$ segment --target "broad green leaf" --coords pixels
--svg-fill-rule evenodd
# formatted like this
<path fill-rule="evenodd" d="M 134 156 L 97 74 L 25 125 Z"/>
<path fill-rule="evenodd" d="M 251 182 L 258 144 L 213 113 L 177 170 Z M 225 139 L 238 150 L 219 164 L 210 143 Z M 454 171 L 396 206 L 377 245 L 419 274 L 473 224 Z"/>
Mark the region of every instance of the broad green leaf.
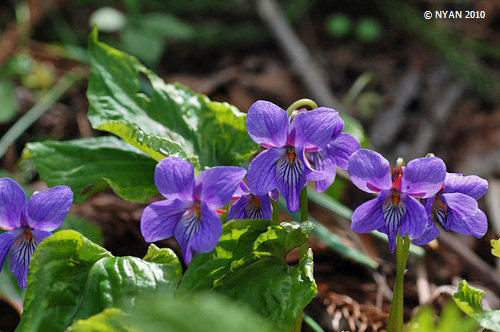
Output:
<path fill-rule="evenodd" d="M 482 290 L 472 287 L 468 285 L 466 280 L 464 280 L 458 285 L 458 290 L 453 296 L 454 301 L 461 310 L 467 314 L 471 316 L 475 313 L 483 313 L 482 303 L 482 299 L 485 292 Z"/>
<path fill-rule="evenodd" d="M 109 308 L 111 309 L 106 309 L 100 313 L 92 316 L 86 319 L 77 321 L 67 329 L 64 331 L 69 332 L 100 332 L 104 331 L 109 332 L 135 332 L 139 330 L 132 326 L 128 320 L 126 314 L 124 314 L 122 310 L 115 308 Z"/>
<path fill-rule="evenodd" d="M 154 171 L 156 162 L 140 151 L 117 138 L 108 136 L 82 139 L 62 142 L 52 141 L 29 143 L 25 149 L 23 158 L 32 158 L 41 177 L 49 186 L 64 185 L 70 186 L 75 195 L 75 203 L 81 202 L 92 193 L 105 189 L 109 186 L 121 197 L 132 202 L 144 202 L 148 197 L 157 196 L 158 192 L 154 183 Z"/>
<path fill-rule="evenodd" d="M 250 305 L 265 318 L 272 322 L 276 330 L 290 330 L 296 316 L 311 300 L 318 291 L 312 274 L 313 266 L 311 250 L 297 266 L 290 266 L 285 263 L 286 255 L 290 250 L 303 244 L 307 239 L 307 234 L 312 228 L 311 223 L 295 224 L 271 225 L 269 221 L 263 220 L 233 220 L 224 225 L 222 235 L 217 246 L 212 252 L 205 254 L 197 254 L 188 267 L 179 288 L 180 294 L 195 292 L 203 290 L 213 290 L 226 295 L 237 301 Z"/>
<path fill-rule="evenodd" d="M 0 107 L 0 123 L 4 123 L 10 121 L 16 114 L 18 109 L 18 105 L 15 96 L 15 85 L 8 80 L 4 79 L 0 79 L 0 99 L 2 103 Z"/>
<path fill-rule="evenodd" d="M 127 313 L 115 308 L 108 309 L 85 320 L 79 320 L 65 331 L 72 332 L 142 332 L 157 331 L 176 332 L 180 331 L 187 332 L 226 332 L 230 331 L 247 332 L 269 332 L 273 331 L 268 323 L 261 317 L 248 307 L 231 301 L 227 298 L 213 293 L 203 293 L 192 296 L 174 297 L 169 294 L 157 297 L 145 296 L 140 299 L 132 312 Z"/>
<path fill-rule="evenodd" d="M 167 84 L 151 71 L 146 69 L 138 60 L 97 40 L 97 32 L 95 28 L 89 39 L 89 47 L 92 69 L 87 94 L 90 106 L 88 116 L 93 128 L 108 131 L 123 138 L 126 142 L 138 148 L 158 161 L 167 156 L 174 156 L 188 160 L 199 170 L 206 166 L 227 165 L 236 165 L 246 161 L 257 147 L 246 133 L 246 115 L 227 103 L 212 102 L 205 96 L 194 93 L 189 89 L 178 84 Z M 152 93 L 148 97 L 140 91 L 139 78 L 142 74 L 150 80 Z"/>
<path fill-rule="evenodd" d="M 107 251 L 76 232 L 65 229 L 44 240 L 35 251 L 30 267 L 24 312 L 17 331 L 61 331 L 80 319 L 84 319 L 99 313 L 105 309 L 114 307 L 130 311 L 139 295 L 146 294 L 158 295 L 160 291 L 171 293 L 176 288 L 181 276 L 181 267 L 177 257 L 167 257 L 161 258 L 159 249 L 153 247 L 150 251 L 156 252 L 151 262 L 134 257 L 114 257 Z M 166 256 L 173 256 L 172 251 L 160 251 Z"/>
<path fill-rule="evenodd" d="M 496 240 L 492 239 L 491 242 L 492 249 L 491 250 L 492 255 L 496 256 L 496 257 L 500 258 L 500 239 Z"/>
<path fill-rule="evenodd" d="M 69 213 L 64 220 L 59 230 L 73 230 L 78 232 L 93 242 L 99 245 L 103 245 L 103 237 L 102 232 L 100 227 L 91 221 L 85 220 L 73 214 Z"/>
<path fill-rule="evenodd" d="M 449 302 L 444 307 L 439 316 L 436 322 L 436 314 L 432 308 L 433 307 L 424 307 L 419 311 L 408 325 L 406 332 L 472 332 L 476 330 L 477 324 L 473 319 L 467 316 L 464 316 L 453 302 Z"/>
<path fill-rule="evenodd" d="M 147 301 L 142 301 L 137 305 L 137 309 L 131 314 L 130 321 L 139 327 L 141 331 L 190 332 L 227 332 L 231 331 L 246 332 L 269 332 L 274 331 L 266 321 L 245 304 L 236 303 L 225 297 L 214 293 L 203 293 L 192 296 L 172 297 L 165 297 L 154 300 L 144 299 Z"/>

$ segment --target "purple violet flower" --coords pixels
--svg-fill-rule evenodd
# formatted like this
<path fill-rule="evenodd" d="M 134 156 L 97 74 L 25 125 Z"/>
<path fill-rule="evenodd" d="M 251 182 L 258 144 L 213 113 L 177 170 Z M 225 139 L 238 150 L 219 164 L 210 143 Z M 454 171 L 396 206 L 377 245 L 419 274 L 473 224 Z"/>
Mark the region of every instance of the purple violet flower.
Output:
<path fill-rule="evenodd" d="M 310 158 L 314 167 L 317 171 L 324 172 L 327 177 L 323 180 L 316 181 L 316 188 L 318 192 L 322 192 L 330 187 L 334 182 L 336 175 L 336 166 L 347 171 L 348 165 L 348 161 L 351 155 L 356 151 L 360 149 L 360 143 L 352 136 L 346 133 L 342 133 L 344 126 L 344 121 L 339 117 L 336 123 L 334 131 L 329 143 L 327 144 L 325 148 L 316 152 L 309 152 Z"/>
<path fill-rule="evenodd" d="M 203 171 L 195 178 L 193 165 L 179 158 L 167 157 L 157 164 L 154 177 L 156 185 L 159 191 L 167 200 L 155 202 L 146 207 L 141 218 L 141 230 L 146 242 L 154 242 L 174 236 L 180 245 L 183 253 L 185 263 L 189 264 L 193 256 L 193 252 L 209 252 L 216 246 L 221 235 L 222 225 L 217 210 L 223 207 L 231 198 L 237 187 L 245 175 L 246 170 L 240 167 L 224 166 L 216 167 Z"/>
<path fill-rule="evenodd" d="M 39 192 L 34 193 L 28 201 L 25 192 L 18 183 L 9 178 L 0 178 L 0 228 L 8 231 L 0 234 L 0 272 L 8 253 L 10 264 L 10 269 L 17 279 L 21 288 L 26 288 L 30 262 L 37 245 L 61 225 L 73 201 L 73 194 L 70 188 L 66 186 L 58 186 Z"/>
<path fill-rule="evenodd" d="M 265 195 L 277 187 L 285 199 L 290 212 L 297 212 L 300 205 L 300 192 L 306 185 L 307 181 L 318 181 L 330 178 L 335 171 L 335 167 L 331 166 L 332 161 L 328 158 L 321 158 L 327 164 L 321 171 L 313 169 L 306 156 L 306 152 L 310 153 L 320 151 L 326 147 L 333 135 L 340 118 L 336 110 L 320 107 L 307 112 L 301 112 L 290 122 L 287 113 L 275 104 L 265 101 L 257 101 L 249 109 L 247 119 L 247 129 L 250 136 L 254 141 L 267 149 L 259 154 L 250 164 L 248 172 L 248 181 L 249 187 L 255 190 L 254 195 Z"/>
<path fill-rule="evenodd" d="M 433 197 L 428 198 L 424 203 L 427 211 L 428 221 L 427 229 L 423 235 L 413 241 L 415 244 L 424 245 L 436 238 L 440 234 L 434 222 L 439 223 L 445 231 L 453 231 L 467 235 L 473 235 L 478 238 L 484 236 L 487 230 L 488 226 L 486 215 L 479 208 L 477 202 L 484 195 L 488 189 L 488 181 L 477 176 L 466 176 L 456 173 L 446 173 L 446 177 L 442 189 Z"/>
<path fill-rule="evenodd" d="M 271 199 L 276 200 L 279 198 L 279 193 L 276 189 L 264 195 L 255 195 L 248 187 L 242 180 L 239 187 L 233 195 L 233 199 L 238 199 L 231 207 L 228 214 L 227 220 L 250 219 L 271 219 L 273 211 Z"/>
<path fill-rule="evenodd" d="M 366 233 L 378 230 L 388 235 L 390 252 L 395 252 L 396 235 L 405 236 L 406 232 L 411 239 L 419 238 L 427 228 L 427 216 L 425 208 L 417 199 L 433 197 L 441 188 L 446 174 L 445 162 L 436 157 L 429 157 L 416 159 L 409 162 L 406 167 L 392 168 L 387 160 L 378 153 L 370 150 L 360 149 L 352 155 L 349 161 L 348 172 L 353 183 L 363 191 L 371 193 L 381 193 L 378 197 L 362 204 L 353 212 L 351 228 L 358 233 Z"/>

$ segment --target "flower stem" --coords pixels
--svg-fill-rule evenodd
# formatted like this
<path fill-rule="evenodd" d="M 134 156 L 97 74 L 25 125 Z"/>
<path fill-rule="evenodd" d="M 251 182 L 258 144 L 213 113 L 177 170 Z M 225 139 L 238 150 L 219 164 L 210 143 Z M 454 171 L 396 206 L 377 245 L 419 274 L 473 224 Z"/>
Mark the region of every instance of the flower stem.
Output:
<path fill-rule="evenodd" d="M 280 223 L 280 211 L 279 200 L 274 201 L 274 200 L 271 199 L 272 207 L 273 207 L 272 220 L 272 224 L 279 225 Z"/>
<path fill-rule="evenodd" d="M 300 192 L 300 222 L 304 222 L 308 220 L 308 207 L 307 190 L 307 186 Z M 302 317 L 303 315 L 301 310 L 295 320 L 292 332 L 300 332 L 302 324 Z M 305 257 L 308 249 L 308 245 L 307 241 L 300 246 L 299 257 L 299 262 Z"/>
<path fill-rule="evenodd" d="M 318 108 L 318 106 L 314 101 L 310 99 L 305 98 L 296 101 L 289 106 L 286 111 L 289 116 L 294 110 L 297 110 L 304 107 L 308 107 L 312 109 Z"/>
<path fill-rule="evenodd" d="M 404 298 L 404 277 L 409 251 L 410 241 L 407 235 L 404 239 L 399 235 L 397 235 L 396 253 L 397 265 L 396 283 L 395 283 L 392 302 L 388 321 L 387 332 L 394 332 L 394 328 L 398 332 L 403 331 L 403 326 L 404 322 L 403 318 Z"/>

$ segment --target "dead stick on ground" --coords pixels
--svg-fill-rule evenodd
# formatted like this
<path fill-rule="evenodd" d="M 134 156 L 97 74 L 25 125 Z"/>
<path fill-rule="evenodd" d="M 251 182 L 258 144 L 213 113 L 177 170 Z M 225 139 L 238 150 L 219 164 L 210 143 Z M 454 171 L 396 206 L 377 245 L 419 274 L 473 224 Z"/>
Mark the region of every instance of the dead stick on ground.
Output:
<path fill-rule="evenodd" d="M 328 84 L 321 72 L 319 67 L 311 56 L 309 52 L 294 32 L 288 23 L 274 0 L 259 0 L 257 3 L 258 12 L 263 21 L 267 24 L 290 61 L 294 70 L 300 77 L 314 99 L 321 105 L 329 107 L 338 108 L 340 104 L 329 89 Z"/>

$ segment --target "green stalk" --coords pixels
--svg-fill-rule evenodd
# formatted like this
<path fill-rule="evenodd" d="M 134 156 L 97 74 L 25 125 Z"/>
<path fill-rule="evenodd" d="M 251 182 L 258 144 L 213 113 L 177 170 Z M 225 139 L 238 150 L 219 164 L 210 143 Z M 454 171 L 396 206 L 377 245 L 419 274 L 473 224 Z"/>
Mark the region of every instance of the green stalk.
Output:
<path fill-rule="evenodd" d="M 274 201 L 274 200 L 271 199 L 273 209 L 272 220 L 272 224 L 280 225 L 280 211 L 279 200 Z"/>
<path fill-rule="evenodd" d="M 288 107 L 286 111 L 289 116 L 294 110 L 297 110 L 301 108 L 308 107 L 311 109 L 319 108 L 318 107 L 318 106 L 314 101 L 310 99 L 305 98 L 296 101 Z"/>
<path fill-rule="evenodd" d="M 300 198 L 300 223 L 304 222 L 308 220 L 308 207 L 307 190 L 307 186 L 301 191 Z M 303 313 L 300 311 L 296 318 L 292 331 L 295 332 L 300 332 L 301 330 Z M 299 261 L 301 261 L 306 255 L 308 248 L 308 243 L 304 242 L 300 247 L 299 256 Z"/>
<path fill-rule="evenodd" d="M 404 239 L 399 235 L 397 235 L 396 253 L 397 265 L 396 283 L 395 283 L 392 302 L 388 321 L 387 332 L 392 332 L 396 329 L 397 332 L 402 332 L 404 322 L 403 318 L 404 298 L 404 274 L 406 267 L 409 251 L 410 241 L 407 235 Z"/>
<path fill-rule="evenodd" d="M 410 241 L 407 234 L 403 240 L 401 237 L 402 243 L 403 241 L 402 247 L 402 251 L 399 258 L 400 263 L 397 267 L 397 277 L 399 280 L 398 285 L 399 289 L 397 295 L 399 297 L 398 301 L 396 327 L 396 332 L 402 332 L 404 323 L 403 311 L 404 305 L 404 275 L 408 258 L 408 256 Z"/>

